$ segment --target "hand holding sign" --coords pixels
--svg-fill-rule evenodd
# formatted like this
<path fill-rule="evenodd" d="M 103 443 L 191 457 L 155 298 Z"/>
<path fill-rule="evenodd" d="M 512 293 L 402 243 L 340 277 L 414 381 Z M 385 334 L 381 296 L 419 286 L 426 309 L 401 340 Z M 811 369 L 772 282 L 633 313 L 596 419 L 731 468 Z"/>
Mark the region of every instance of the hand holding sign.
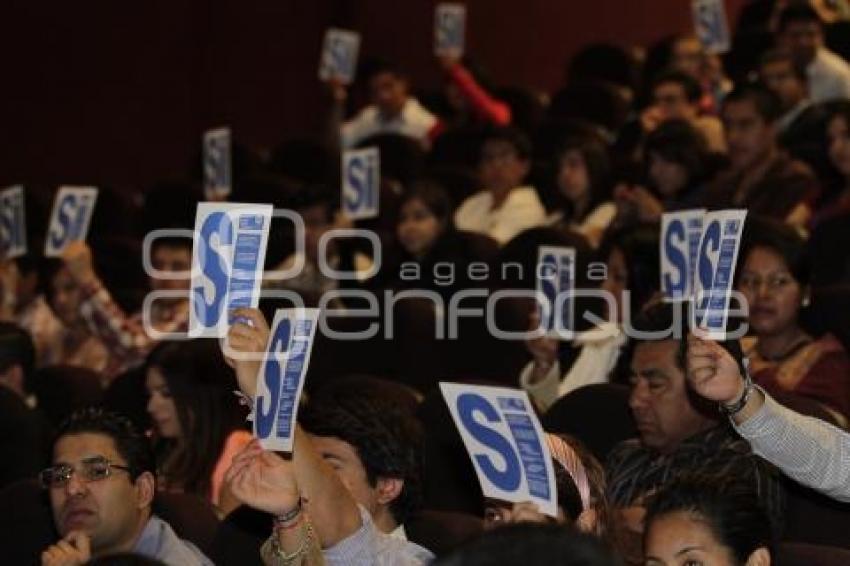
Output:
<path fill-rule="evenodd" d="M 87 285 L 97 278 L 94 270 L 91 250 L 85 242 L 79 241 L 69 243 L 62 255 L 63 262 L 72 278 L 80 285 Z"/>
<path fill-rule="evenodd" d="M 352 31 L 332 28 L 327 30 L 325 34 L 319 68 L 319 78 L 323 81 L 335 79 L 344 84 L 350 84 L 354 79 L 357 63 L 360 41 L 360 35 Z"/>
<path fill-rule="evenodd" d="M 25 219 L 24 191 L 22 186 L 16 185 L 0 191 L 0 260 L 16 258 L 26 254 L 27 250 Z"/>
<path fill-rule="evenodd" d="M 557 517 L 557 494 L 552 460 L 543 430 L 524 391 L 503 388 L 447 383 L 440 383 L 441 390 L 475 468 L 484 496 L 493 499 L 515 503 L 531 501 L 536 504 L 542 512 L 552 517 Z"/>
<path fill-rule="evenodd" d="M 378 216 L 380 189 L 380 161 L 378 148 L 372 147 L 363 149 L 347 150 L 343 151 L 342 168 L 343 176 L 342 197 L 342 211 L 347 218 L 351 220 L 374 218 Z"/>
<path fill-rule="evenodd" d="M 272 452 L 264 450 L 258 441 L 254 440 L 233 458 L 231 466 L 225 474 L 225 479 L 235 497 L 241 502 L 255 509 L 277 516 L 284 515 L 297 507 L 301 498 L 293 462 L 285 460 Z"/>
<path fill-rule="evenodd" d="M 237 308 L 232 312 L 237 321 L 230 327 L 225 344 L 224 352 L 226 361 L 235 371 L 239 388 L 245 395 L 253 399 L 256 394 L 257 381 L 262 363 L 263 355 L 266 351 L 269 340 L 270 330 L 263 314 L 257 308 Z"/>
<path fill-rule="evenodd" d="M 708 53 L 715 54 L 722 54 L 730 49 L 731 43 L 728 20 L 725 11 L 724 0 L 693 0 L 692 7 L 695 32 Z"/>
<path fill-rule="evenodd" d="M 98 190 L 93 187 L 75 187 L 65 186 L 60 188 L 55 200 L 53 210 L 51 214 L 45 246 L 45 257 L 59 257 L 70 242 L 85 240 L 97 198 Z"/>

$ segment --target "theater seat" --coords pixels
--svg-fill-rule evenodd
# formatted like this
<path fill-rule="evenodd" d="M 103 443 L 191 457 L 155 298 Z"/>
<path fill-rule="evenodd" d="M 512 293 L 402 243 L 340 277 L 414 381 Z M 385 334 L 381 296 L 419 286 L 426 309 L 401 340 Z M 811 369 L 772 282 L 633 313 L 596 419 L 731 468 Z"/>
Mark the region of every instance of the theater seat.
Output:
<path fill-rule="evenodd" d="M 203 499 L 191 494 L 158 492 L 153 503 L 153 512 L 172 526 L 178 536 L 191 542 L 207 555 L 212 551 L 215 534 L 218 528 L 219 521 L 211 505 Z"/>
<path fill-rule="evenodd" d="M 595 384 L 576 389 L 557 401 L 542 418 L 543 428 L 549 432 L 570 434 L 581 440 L 596 457 L 603 464 L 611 450 L 620 442 L 638 435 L 628 404 L 629 391 L 626 386 L 611 384 Z"/>
<path fill-rule="evenodd" d="M 56 365 L 40 368 L 35 373 L 33 381 L 33 392 L 38 400 L 39 407 L 53 426 L 57 426 L 77 409 L 100 403 L 103 395 L 99 374 L 89 369 L 69 366 Z"/>
<path fill-rule="evenodd" d="M 438 557 L 446 555 L 468 540 L 479 535 L 483 532 L 483 522 L 481 518 L 469 514 L 441 511 L 423 510 L 405 523 L 405 531 L 409 540 L 431 551 Z"/>
<path fill-rule="evenodd" d="M 783 541 L 836 547 L 850 549 L 850 504 L 838 502 L 798 484 L 787 478 L 783 478 L 787 496 L 787 501 Z"/>

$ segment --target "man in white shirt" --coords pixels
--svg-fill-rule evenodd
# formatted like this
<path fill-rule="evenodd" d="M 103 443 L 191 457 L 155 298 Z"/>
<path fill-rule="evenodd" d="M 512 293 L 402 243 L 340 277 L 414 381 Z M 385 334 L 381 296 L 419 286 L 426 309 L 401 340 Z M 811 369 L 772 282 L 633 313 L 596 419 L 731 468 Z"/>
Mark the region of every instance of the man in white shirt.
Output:
<path fill-rule="evenodd" d="M 466 199 L 456 211 L 454 219 L 457 229 L 485 234 L 503 244 L 527 229 L 543 225 L 546 221 L 546 213 L 535 189 L 522 184 L 530 169 L 531 145 L 525 135 L 513 128 L 499 128 L 491 131 L 486 137 L 482 147 L 480 165 L 480 179 L 485 189 Z"/>
<path fill-rule="evenodd" d="M 371 104 L 363 109 L 339 127 L 340 145 L 344 148 L 351 148 L 369 137 L 380 134 L 397 134 L 413 138 L 427 148 L 432 140 L 440 132 L 440 123 L 437 117 L 428 111 L 411 95 L 408 79 L 398 68 L 388 62 L 373 61 L 365 66 L 365 77 L 369 90 Z M 345 88 L 338 84 L 331 84 L 335 105 L 334 112 L 336 125 L 340 122 L 347 93 Z"/>
<path fill-rule="evenodd" d="M 797 63 L 806 69 L 809 85 L 809 92 L 813 103 L 842 98 L 850 98 L 850 65 L 838 55 L 824 47 L 823 24 L 817 12 L 809 4 L 794 4 L 785 9 L 780 16 L 778 29 L 780 43 L 791 52 Z"/>

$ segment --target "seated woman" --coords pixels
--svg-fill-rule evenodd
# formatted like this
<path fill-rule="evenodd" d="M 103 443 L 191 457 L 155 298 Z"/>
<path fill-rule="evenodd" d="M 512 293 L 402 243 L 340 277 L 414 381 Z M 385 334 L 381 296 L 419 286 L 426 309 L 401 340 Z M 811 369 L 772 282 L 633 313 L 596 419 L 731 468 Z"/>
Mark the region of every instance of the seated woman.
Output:
<path fill-rule="evenodd" d="M 582 386 L 609 381 L 621 361 L 621 352 L 628 339 L 620 330 L 622 324 L 646 305 L 658 293 L 658 227 L 652 224 L 611 233 L 603 242 L 598 253 L 598 260 L 605 262 L 605 275 L 599 290 L 606 292 L 603 314 L 605 322 L 590 330 L 576 335 L 571 345 L 580 348 L 580 352 L 571 360 L 562 360 L 561 345 L 555 338 L 543 337 L 528 340 L 527 346 L 534 359 L 520 373 L 519 383 L 529 394 L 537 406 L 544 412 L 562 396 Z M 540 325 L 536 311 L 529 319 L 532 330 Z"/>
<path fill-rule="evenodd" d="M 225 362 L 217 342 L 210 340 L 195 340 L 187 342 L 170 342 L 161 344 L 149 356 L 146 373 L 146 386 L 149 396 L 147 408 L 154 426 L 155 449 L 157 453 L 159 484 L 164 490 L 194 493 L 216 505 L 223 517 L 238 504 L 222 486 L 222 481 L 234 455 L 251 441 L 251 433 L 245 429 L 244 415 L 234 400 L 236 385 L 233 371 Z"/>
<path fill-rule="evenodd" d="M 454 219 L 457 229 L 485 234 L 503 244 L 524 230 L 545 224 L 545 211 L 535 188 L 522 184 L 529 172 L 532 149 L 529 139 L 518 130 L 511 128 L 493 128 L 486 133 L 481 151 L 480 162 L 480 179 L 484 189 L 465 200 L 455 213 Z"/>
<path fill-rule="evenodd" d="M 557 182 L 558 196 L 562 206 L 549 217 L 550 223 L 562 225 L 583 235 L 594 248 L 598 246 L 604 233 L 617 213 L 616 205 L 611 201 L 611 163 L 607 148 L 604 142 L 596 136 L 585 135 L 567 140 L 559 152 Z"/>
<path fill-rule="evenodd" d="M 401 197 L 399 215 L 396 225 L 397 253 L 387 261 L 387 270 L 383 277 L 386 286 L 399 290 L 410 289 L 419 289 L 435 291 L 448 299 L 454 291 L 474 286 L 468 275 L 468 267 L 471 262 L 489 259 L 472 249 L 467 239 L 455 230 L 451 216 L 451 201 L 442 186 L 428 181 L 418 181 Z M 481 240 L 492 243 L 492 253 L 497 252 L 498 244 L 486 237 L 475 235 Z"/>
<path fill-rule="evenodd" d="M 106 368 L 109 357 L 109 353 L 104 345 L 90 330 L 81 314 L 81 307 L 83 303 L 83 291 L 60 260 L 56 259 L 48 261 L 45 277 L 48 288 L 46 293 L 49 305 L 56 317 L 62 324 L 61 332 L 53 343 L 48 344 L 43 360 L 44 364 L 82 367 L 101 372 Z M 107 385 L 108 381 L 104 380 L 103 385 Z"/>
<path fill-rule="evenodd" d="M 843 100 L 834 102 L 832 108 L 832 113 L 827 123 L 827 144 L 830 162 L 841 177 L 841 183 L 831 198 L 824 203 L 812 223 L 814 223 L 846 213 L 850 212 L 850 101 Z"/>
<path fill-rule="evenodd" d="M 663 488 L 651 501 L 645 520 L 645 566 L 661 566 L 709 564 L 716 566 L 769 566 L 771 562 L 771 550 L 774 541 L 770 520 L 760 504 L 758 497 L 749 486 L 730 478 L 722 480 L 695 477 L 682 479 Z"/>
<path fill-rule="evenodd" d="M 740 268 L 737 287 L 749 303 L 749 323 L 752 336 L 744 339 L 741 344 L 750 361 L 750 372 L 754 381 L 770 393 L 789 392 L 818 401 L 846 421 L 850 414 L 850 359 L 839 340 L 829 333 L 817 339 L 810 335 L 800 326 L 799 313 L 807 298 L 809 280 L 805 252 L 805 242 L 793 229 L 774 221 L 749 219 L 740 260 Z"/>
<path fill-rule="evenodd" d="M 547 434 L 547 441 L 553 461 L 558 495 L 558 523 L 573 526 L 583 532 L 589 533 L 610 541 L 611 530 L 610 519 L 610 512 L 605 494 L 606 485 L 603 467 L 578 439 L 565 435 Z M 546 522 L 552 519 L 542 514 L 535 503 L 527 502 L 510 505 L 492 502 L 485 510 L 485 526 L 491 528 L 506 524 L 524 522 Z"/>

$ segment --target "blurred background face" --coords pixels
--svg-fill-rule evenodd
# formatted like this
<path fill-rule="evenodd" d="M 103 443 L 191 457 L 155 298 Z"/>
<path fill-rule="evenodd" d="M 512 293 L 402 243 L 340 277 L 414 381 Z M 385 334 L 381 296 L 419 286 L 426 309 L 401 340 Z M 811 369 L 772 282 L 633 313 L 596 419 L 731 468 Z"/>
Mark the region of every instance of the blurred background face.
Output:
<path fill-rule="evenodd" d="M 782 257 L 773 250 L 763 247 L 755 247 L 747 257 L 740 276 L 738 287 L 749 303 L 749 323 L 758 336 L 771 336 L 782 332 L 796 324 L 802 296 L 801 286 L 794 278 Z"/>
<path fill-rule="evenodd" d="M 648 527 L 645 543 L 646 566 L 736 566 L 736 561 L 731 551 L 717 540 L 704 518 L 692 512 L 673 512 L 656 518 Z"/>
<path fill-rule="evenodd" d="M 607 276 L 601 285 L 601 289 L 609 293 L 613 299 L 616 306 L 616 312 L 612 313 L 609 310 L 608 301 L 605 302 L 605 310 L 604 317 L 610 322 L 619 324 L 623 322 L 624 314 L 623 306 L 624 302 L 623 295 L 628 287 L 628 272 L 625 255 L 617 248 L 613 248 L 607 260 Z"/>
<path fill-rule="evenodd" d="M 520 158 L 512 144 L 502 140 L 489 140 L 484 143 L 481 154 L 480 171 L 481 181 L 485 189 L 498 192 L 506 192 L 521 185 L 529 169 L 529 164 L 527 160 Z"/>
<path fill-rule="evenodd" d="M 145 385 L 149 396 L 147 410 L 159 436 L 163 438 L 174 439 L 180 438 L 182 434 L 179 418 L 175 402 L 167 383 L 160 370 L 154 366 L 147 370 Z"/>
<path fill-rule="evenodd" d="M 661 155 L 656 152 L 651 152 L 649 156 L 649 176 L 652 183 L 662 196 L 670 198 L 682 191 L 687 186 L 688 180 L 688 173 L 686 168 L 680 164 L 664 159 Z"/>
<path fill-rule="evenodd" d="M 369 82 L 370 97 L 372 102 L 379 110 L 381 114 L 388 117 L 392 117 L 397 115 L 401 112 L 408 97 L 408 89 L 406 80 L 390 72 L 381 72 L 372 77 Z"/>
<path fill-rule="evenodd" d="M 53 276 L 52 287 L 52 303 L 53 309 L 59 319 L 65 326 L 70 328 L 75 326 L 81 322 L 80 308 L 82 297 L 81 290 L 64 266 Z"/>
<path fill-rule="evenodd" d="M 576 202 L 589 197 L 590 191 L 590 181 L 585 161 L 581 153 L 577 150 L 569 150 L 565 152 L 560 161 L 560 166 L 558 178 L 558 185 L 562 195 L 572 202 Z"/>
<path fill-rule="evenodd" d="M 151 278 L 151 288 L 155 290 L 187 290 L 186 297 L 188 299 L 188 291 L 191 284 L 191 280 L 189 274 L 191 267 L 191 249 L 184 247 L 160 245 L 153 250 L 151 259 L 153 266 L 156 270 L 177 273 L 181 272 L 186 274 L 187 278 L 173 279 L 161 279 Z"/>
<path fill-rule="evenodd" d="M 816 55 L 818 50 L 823 44 L 823 36 L 821 28 L 819 24 L 815 22 L 790 22 L 781 35 L 781 40 L 786 48 L 790 50 L 792 54 L 799 63 L 803 65 L 807 65 L 812 62 Z"/>
<path fill-rule="evenodd" d="M 829 155 L 832 163 L 843 176 L 850 178 L 850 129 L 844 116 L 836 116 L 829 121 L 827 130 L 829 149 Z"/>
<path fill-rule="evenodd" d="M 664 82 L 656 86 L 653 91 L 653 101 L 655 105 L 661 109 L 664 119 L 674 119 L 691 120 L 695 118 L 697 113 L 696 107 L 688 101 L 684 87 L 680 84 L 675 82 Z"/>
<path fill-rule="evenodd" d="M 674 69 L 685 73 L 695 78 L 699 79 L 702 69 L 704 56 L 702 45 L 696 37 L 688 37 L 677 40 L 672 47 L 672 59 L 671 64 Z"/>
<path fill-rule="evenodd" d="M 420 257 L 426 255 L 444 230 L 439 221 L 425 204 L 418 197 L 405 202 L 401 208 L 397 230 L 397 236 L 402 247 L 413 256 Z"/>
<path fill-rule="evenodd" d="M 775 144 L 775 133 L 773 125 L 766 122 L 758 112 L 752 100 L 745 100 L 731 101 L 726 103 L 723 110 L 723 120 L 727 143 L 730 162 L 735 170 L 740 171 L 752 166 L 768 154 Z"/>
<path fill-rule="evenodd" d="M 806 97 L 806 85 L 800 81 L 795 73 L 790 61 L 775 61 L 763 65 L 760 70 L 760 76 L 766 86 L 774 92 L 780 98 L 784 112 L 794 107 Z"/>

